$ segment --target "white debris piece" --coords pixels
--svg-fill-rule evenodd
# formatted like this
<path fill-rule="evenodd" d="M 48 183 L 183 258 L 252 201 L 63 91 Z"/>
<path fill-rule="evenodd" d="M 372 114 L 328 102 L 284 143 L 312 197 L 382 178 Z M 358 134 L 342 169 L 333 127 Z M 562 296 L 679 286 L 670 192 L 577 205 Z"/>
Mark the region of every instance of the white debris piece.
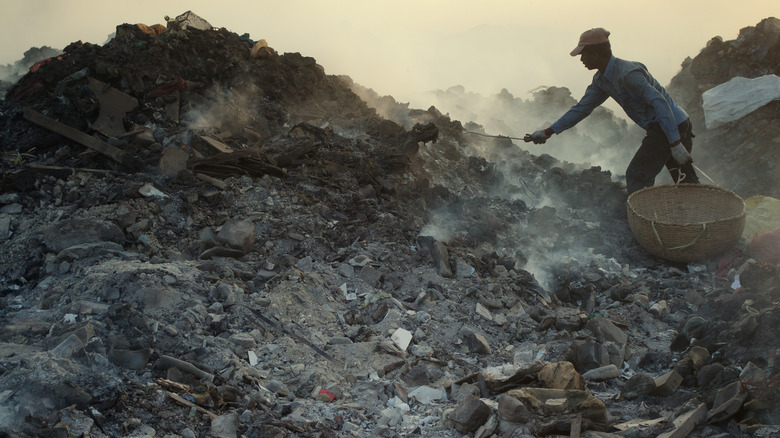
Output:
<path fill-rule="evenodd" d="M 408 347 L 411 341 L 413 336 L 411 332 L 402 328 L 399 328 L 392 334 L 391 339 L 400 350 L 405 351 Z"/>
<path fill-rule="evenodd" d="M 408 393 L 408 397 L 416 400 L 422 404 L 429 404 L 434 401 L 441 400 L 446 400 L 446 391 L 442 388 L 434 388 L 427 386 L 423 385 L 416 388 L 412 391 Z"/>
<path fill-rule="evenodd" d="M 702 105 L 705 115 L 705 124 L 707 129 L 712 129 L 724 124 L 741 118 L 772 101 L 780 98 L 780 77 L 773 74 L 751 79 L 743 77 L 736 77 L 725 83 L 712 88 L 702 93 Z"/>
<path fill-rule="evenodd" d="M 157 196 L 165 198 L 169 196 L 156 188 L 150 183 L 146 183 L 139 189 L 139 193 L 146 197 Z"/>

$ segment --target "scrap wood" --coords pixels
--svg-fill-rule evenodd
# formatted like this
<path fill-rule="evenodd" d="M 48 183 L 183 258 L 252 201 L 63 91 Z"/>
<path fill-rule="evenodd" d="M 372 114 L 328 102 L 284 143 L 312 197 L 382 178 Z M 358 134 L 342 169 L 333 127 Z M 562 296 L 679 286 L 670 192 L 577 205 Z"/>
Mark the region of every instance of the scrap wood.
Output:
<path fill-rule="evenodd" d="M 118 138 L 122 138 L 135 135 L 149 130 L 149 128 L 140 125 L 136 125 L 134 128 L 118 136 Z"/>
<path fill-rule="evenodd" d="M 653 420 L 639 419 L 633 419 L 623 423 L 615 424 L 612 427 L 620 431 L 624 431 L 634 427 L 644 428 L 647 427 L 664 422 L 666 419 L 662 417 L 661 418 L 651 419 Z"/>
<path fill-rule="evenodd" d="M 309 139 L 305 139 L 304 141 L 300 142 L 290 151 L 277 155 L 274 159 L 277 165 L 282 168 L 286 167 L 294 163 L 292 162 L 316 150 L 323 143 L 319 142 L 314 142 Z"/>
<path fill-rule="evenodd" d="M 191 387 L 188 385 L 172 381 L 168 379 L 158 378 L 154 382 L 165 388 L 180 391 L 187 392 L 191 391 Z"/>
<path fill-rule="evenodd" d="M 218 417 L 218 415 L 211 412 L 195 404 L 176 394 L 169 391 L 165 391 L 167 395 L 178 402 L 195 409 L 207 415 L 213 419 Z"/>
<path fill-rule="evenodd" d="M 221 153 L 230 153 L 235 151 L 235 149 L 216 139 L 208 136 L 199 136 L 199 138 L 206 142 L 210 146 L 217 151 Z"/>
<path fill-rule="evenodd" d="M 115 174 L 117 173 L 110 170 L 100 169 L 82 168 L 59 166 L 30 164 L 26 167 L 34 171 L 52 176 L 60 177 L 64 176 L 66 177 L 78 173 L 87 173 L 105 176 Z"/>
<path fill-rule="evenodd" d="M 577 418 L 572 422 L 570 432 L 570 438 L 580 438 L 581 436 L 582 419 L 582 415 L 577 415 Z"/>
<path fill-rule="evenodd" d="M 227 189 L 227 183 L 221 180 L 212 177 L 202 173 L 196 173 L 196 177 L 201 180 L 209 183 L 213 185 L 221 190 Z"/>
<path fill-rule="evenodd" d="M 283 177 L 284 173 L 280 167 L 270 158 L 261 153 L 259 149 L 248 149 L 225 153 L 218 154 L 207 157 L 190 159 L 188 165 L 191 170 L 216 178 L 224 178 L 232 176 L 248 175 L 251 176 L 262 176 L 266 174 L 278 177 Z"/>
<path fill-rule="evenodd" d="M 301 343 L 310 347 L 317 353 L 332 362 L 335 360 L 323 350 L 301 336 L 291 332 L 263 315 L 257 310 L 245 305 L 240 305 L 251 311 L 252 314 L 266 324 Z"/>
<path fill-rule="evenodd" d="M 134 171 L 140 170 L 143 166 L 142 162 L 138 159 L 115 147 L 85 133 L 44 115 L 28 107 L 23 107 L 23 113 L 25 119 L 35 124 L 79 143 L 86 147 L 102 154 Z"/>
<path fill-rule="evenodd" d="M 244 132 L 248 137 L 252 137 L 258 144 L 262 141 L 262 136 L 258 133 L 250 129 L 245 127 Z"/>

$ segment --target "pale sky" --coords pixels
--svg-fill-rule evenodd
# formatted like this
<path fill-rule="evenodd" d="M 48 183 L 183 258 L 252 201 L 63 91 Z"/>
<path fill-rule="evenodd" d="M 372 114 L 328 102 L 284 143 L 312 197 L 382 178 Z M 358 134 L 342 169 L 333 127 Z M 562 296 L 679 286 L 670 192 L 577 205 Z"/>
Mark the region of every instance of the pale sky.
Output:
<path fill-rule="evenodd" d="M 415 99 L 421 92 L 461 85 L 468 91 L 487 95 L 498 93 L 504 87 L 518 98 L 530 98 L 529 91 L 540 86 L 565 86 L 579 99 L 592 76 L 575 57 L 569 56 L 583 30 L 601 26 L 609 30 L 615 56 L 645 63 L 661 84 L 667 85 L 687 56 L 695 57 L 712 37 L 721 36 L 725 41 L 737 38 L 739 30 L 771 16 L 780 18 L 779 0 L 662 0 L 646 2 L 619 0 L 484 0 L 480 2 L 460 0 L 285 0 L 267 1 L 189 0 L 3 0 L 0 21 L 0 61 L 2 65 L 17 61 L 29 47 L 47 45 L 59 49 L 76 40 L 103 45 L 119 23 L 164 23 L 164 15 L 174 17 L 190 9 L 210 23 L 239 34 L 248 33 L 253 40 L 264 39 L 279 52 L 296 52 L 315 58 L 328 74 L 343 74 L 383 95 L 392 95 L 398 102 L 411 102 L 413 107 L 428 107 Z"/>

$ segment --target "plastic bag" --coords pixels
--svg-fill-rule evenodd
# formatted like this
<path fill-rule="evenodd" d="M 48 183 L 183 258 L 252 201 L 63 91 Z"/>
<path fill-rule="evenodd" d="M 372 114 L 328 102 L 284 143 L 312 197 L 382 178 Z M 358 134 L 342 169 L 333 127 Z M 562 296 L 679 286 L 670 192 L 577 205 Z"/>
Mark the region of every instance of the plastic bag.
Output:
<path fill-rule="evenodd" d="M 780 200 L 766 196 L 756 195 L 745 200 L 746 208 L 746 219 L 742 237 L 749 240 L 758 235 L 764 233 L 780 228 Z"/>
<path fill-rule="evenodd" d="M 776 230 L 758 235 L 752 239 L 749 248 L 750 257 L 758 261 L 775 265 L 780 263 L 780 228 L 776 229 Z"/>

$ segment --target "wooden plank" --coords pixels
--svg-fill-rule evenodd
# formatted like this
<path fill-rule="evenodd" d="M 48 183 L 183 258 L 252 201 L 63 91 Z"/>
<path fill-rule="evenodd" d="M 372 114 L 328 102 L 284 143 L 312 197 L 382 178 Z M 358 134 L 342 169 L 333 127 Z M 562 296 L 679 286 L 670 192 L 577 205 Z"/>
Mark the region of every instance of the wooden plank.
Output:
<path fill-rule="evenodd" d="M 578 415 L 576 419 L 572 422 L 570 430 L 570 438 L 581 438 L 582 416 Z"/>
<path fill-rule="evenodd" d="M 207 415 L 213 419 L 219 416 L 199 406 L 172 392 L 166 391 L 166 394 L 171 398 L 180 403 L 192 408 L 194 408 L 198 411 L 203 413 Z"/>
<path fill-rule="evenodd" d="M 218 140 L 208 136 L 199 136 L 207 143 L 213 148 L 219 152 L 224 153 L 231 153 L 237 150 L 225 144 Z"/>
<path fill-rule="evenodd" d="M 44 115 L 28 107 L 24 107 L 23 112 L 24 118 L 33 123 L 46 129 L 61 135 L 86 147 L 100 153 L 132 170 L 139 170 L 143 167 L 141 161 L 136 158 L 130 156 L 123 151 L 85 133 Z"/>

